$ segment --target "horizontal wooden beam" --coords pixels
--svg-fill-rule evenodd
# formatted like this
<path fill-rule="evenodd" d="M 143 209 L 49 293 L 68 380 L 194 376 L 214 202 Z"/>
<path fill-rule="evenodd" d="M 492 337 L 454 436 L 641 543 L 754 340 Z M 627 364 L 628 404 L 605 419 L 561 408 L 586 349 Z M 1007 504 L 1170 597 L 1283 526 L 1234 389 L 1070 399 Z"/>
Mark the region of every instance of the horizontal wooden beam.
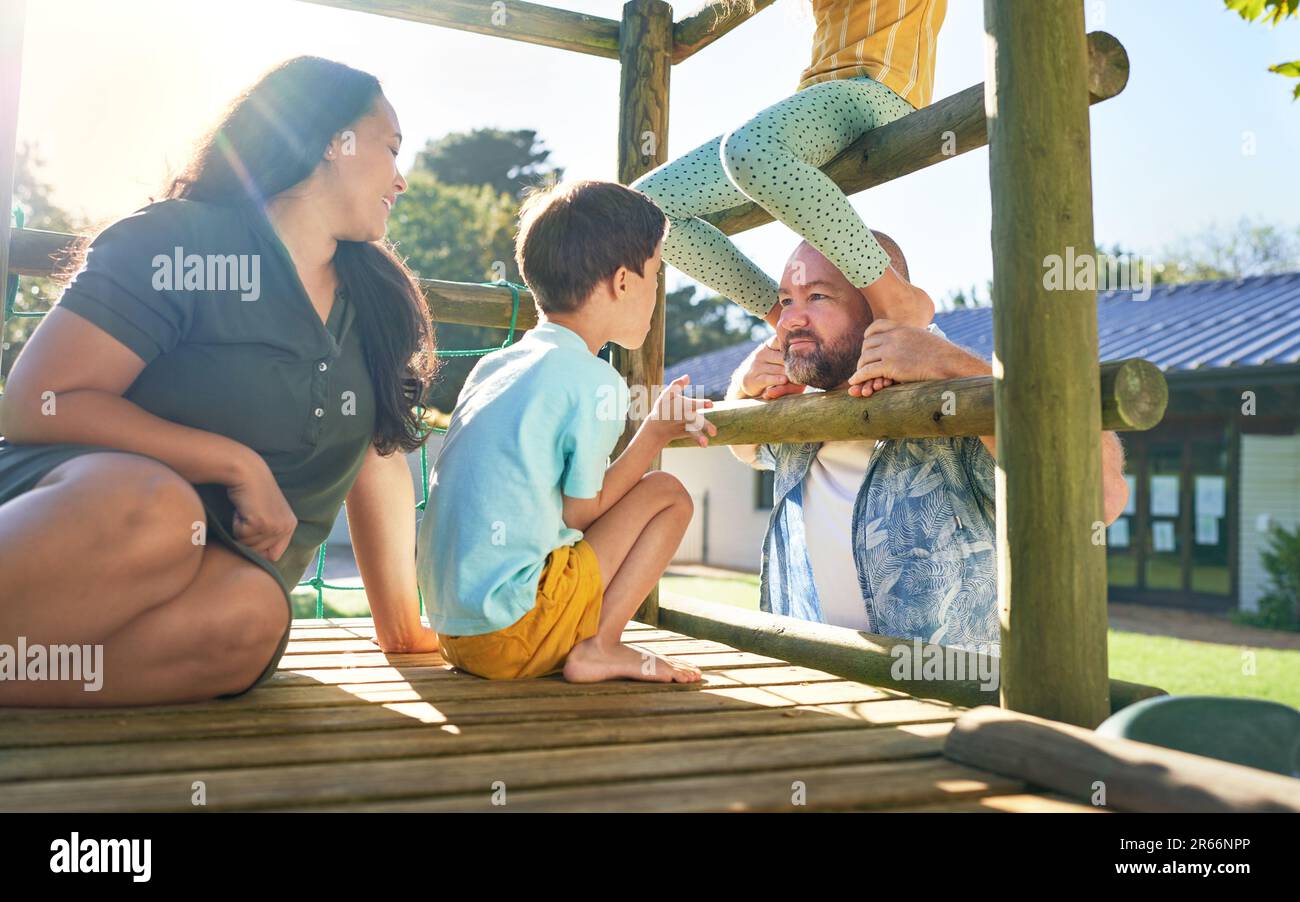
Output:
<path fill-rule="evenodd" d="M 513 301 L 511 289 L 499 286 L 426 279 L 419 279 L 435 322 L 484 326 L 507 329 L 510 324 Z M 74 242 L 81 240 L 81 236 L 40 230 L 24 229 L 11 231 L 10 250 L 10 271 L 23 276 L 48 276 L 61 267 L 59 261 Z M 532 295 L 526 289 L 519 292 L 519 310 L 515 326 L 519 329 L 528 329 L 536 325 L 537 317 Z"/>
<path fill-rule="evenodd" d="M 15 229 L 9 232 L 9 273 L 31 277 L 48 276 L 61 267 L 57 259 L 69 250 L 83 236 L 33 229 Z"/>
<path fill-rule="evenodd" d="M 482 0 L 302 0 L 309 3 L 377 15 L 568 50 L 613 59 L 619 58 L 619 21 L 517 0 L 499 3 Z"/>
<path fill-rule="evenodd" d="M 672 61 L 676 65 L 718 39 L 759 12 L 773 4 L 776 0 L 754 0 L 752 12 L 734 0 L 730 5 L 715 0 L 696 12 L 674 23 Z"/>
<path fill-rule="evenodd" d="M 434 321 L 439 323 L 486 326 L 507 330 L 510 326 L 513 298 L 510 289 L 498 286 L 424 279 L 419 279 Z M 532 294 L 525 290 L 520 290 L 516 330 L 532 329 L 537 323 L 537 314 Z"/>
<path fill-rule="evenodd" d="M 852 629 L 761 612 L 661 591 L 659 605 L 659 627 L 701 638 L 721 642 L 741 650 L 777 658 L 793 664 L 810 667 L 848 679 L 926 699 L 935 699 L 967 707 L 998 704 L 997 667 L 986 655 L 955 649 L 944 649 L 947 680 L 911 679 L 918 672 L 899 663 L 905 653 L 894 650 L 902 644 L 914 658 L 914 640 L 891 638 Z M 1167 694 L 1163 689 L 1112 679 L 1109 685 L 1113 712 L 1143 699 Z"/>
<path fill-rule="evenodd" d="M 850 396 L 845 389 L 788 396 L 773 401 L 747 400 L 718 402 L 704 415 L 719 431 L 709 442 L 714 445 L 811 442 L 818 441 L 993 435 L 995 428 L 992 376 L 897 384 L 865 398 Z M 1124 431 L 1150 429 L 1161 420 L 1168 400 L 1167 384 L 1157 366 L 1139 358 L 1101 364 L 1102 429 Z M 670 443 L 674 447 L 697 447 L 689 436 Z"/>
<path fill-rule="evenodd" d="M 1137 741 L 1102 735 L 1092 730 L 993 707 L 981 707 L 960 716 L 946 740 L 943 755 L 952 760 L 1019 779 L 1098 805 L 1100 784 L 1104 784 L 1104 800 L 1099 807 L 1119 811 L 1156 812 L 1300 812 L 1300 780 L 1267 771 Z"/>
<path fill-rule="evenodd" d="M 988 143 L 984 88 L 980 83 L 865 134 L 821 168 L 849 196 L 930 166 Z M 1118 40 L 1106 32 L 1094 32 L 1087 35 L 1089 103 L 1097 103 L 1119 94 L 1128 82 L 1129 66 L 1127 54 Z M 729 235 L 773 222 L 771 215 L 757 204 L 748 203 L 702 217 Z"/>

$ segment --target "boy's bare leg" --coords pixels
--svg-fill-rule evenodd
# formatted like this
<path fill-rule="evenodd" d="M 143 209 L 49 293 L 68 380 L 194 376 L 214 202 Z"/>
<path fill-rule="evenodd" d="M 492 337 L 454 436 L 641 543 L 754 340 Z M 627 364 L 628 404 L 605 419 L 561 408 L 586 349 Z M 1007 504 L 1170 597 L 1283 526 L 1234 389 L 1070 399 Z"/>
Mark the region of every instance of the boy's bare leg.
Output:
<path fill-rule="evenodd" d="M 571 682 L 590 682 L 622 678 L 664 682 L 694 682 L 702 677 L 697 667 L 624 645 L 621 640 L 624 629 L 642 601 L 662 575 L 677 548 L 694 511 L 690 496 L 675 477 L 660 471 L 651 472 L 588 528 L 583 537 L 591 544 L 599 561 L 605 590 L 597 635 L 576 645 L 568 655 L 563 676 Z"/>

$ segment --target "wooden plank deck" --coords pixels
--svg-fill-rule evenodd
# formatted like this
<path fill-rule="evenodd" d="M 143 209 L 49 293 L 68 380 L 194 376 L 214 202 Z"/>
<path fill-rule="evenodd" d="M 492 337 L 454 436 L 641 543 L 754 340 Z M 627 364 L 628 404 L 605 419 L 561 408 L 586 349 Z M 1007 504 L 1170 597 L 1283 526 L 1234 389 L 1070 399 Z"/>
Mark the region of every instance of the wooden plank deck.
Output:
<path fill-rule="evenodd" d="M 296 620 L 285 657 L 271 683 L 239 699 L 149 709 L 0 709 L 0 811 L 192 811 L 196 781 L 205 785 L 207 810 L 456 811 L 694 811 L 795 810 L 1094 811 L 1012 779 L 960 765 L 941 757 L 942 743 L 961 708 L 847 680 L 819 671 L 633 622 L 624 638 L 660 652 L 686 657 L 706 671 L 701 684 L 676 686 L 625 681 L 574 686 L 558 678 L 491 682 L 453 670 L 437 655 L 384 656 L 375 644 L 373 623 L 366 619 Z M 804 805 L 793 805 L 796 781 L 802 785 Z"/>

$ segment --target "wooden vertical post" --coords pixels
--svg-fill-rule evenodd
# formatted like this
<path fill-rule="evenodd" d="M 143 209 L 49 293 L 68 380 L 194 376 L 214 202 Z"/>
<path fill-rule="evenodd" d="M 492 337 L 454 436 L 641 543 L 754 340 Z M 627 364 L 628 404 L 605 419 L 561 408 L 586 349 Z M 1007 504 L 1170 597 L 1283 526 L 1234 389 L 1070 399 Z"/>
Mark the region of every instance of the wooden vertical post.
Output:
<path fill-rule="evenodd" d="M 16 166 L 18 109 L 19 105 L 26 0 L 0 0 L 0 304 L 7 298 L 13 188 Z M 0 373 L 3 372 L 3 346 L 7 330 L 7 324 L 0 315 Z"/>
<path fill-rule="evenodd" d="M 629 0 L 624 4 L 620 32 L 620 60 L 621 64 L 618 151 L 618 180 L 625 185 L 666 161 L 669 117 L 669 89 L 673 40 L 672 7 L 662 0 Z M 637 386 L 646 386 L 653 394 L 663 382 L 665 327 L 665 282 L 662 268 L 659 275 L 657 299 L 648 334 L 641 348 L 631 351 L 614 346 L 612 362 L 635 392 Z M 653 624 L 658 622 L 658 591 L 656 587 L 638 610 L 636 619 Z M 630 417 L 625 432 L 616 449 L 620 454 L 636 430 L 638 422 Z"/>
<path fill-rule="evenodd" d="M 998 593 L 1002 620 L 1001 701 L 1005 708 L 1092 728 L 1109 715 L 1105 547 L 1094 540 L 1102 526 L 1097 316 L 1095 282 L 1078 285 L 1073 263 L 1095 253 L 1091 195 L 1087 57 L 1082 0 L 1045 0 L 1024 4 L 986 0 L 984 12 L 989 76 L 985 84 L 992 198 L 994 361 L 997 450 Z M 1045 276 L 1054 261 L 1064 270 L 1064 284 L 1049 288 Z"/>

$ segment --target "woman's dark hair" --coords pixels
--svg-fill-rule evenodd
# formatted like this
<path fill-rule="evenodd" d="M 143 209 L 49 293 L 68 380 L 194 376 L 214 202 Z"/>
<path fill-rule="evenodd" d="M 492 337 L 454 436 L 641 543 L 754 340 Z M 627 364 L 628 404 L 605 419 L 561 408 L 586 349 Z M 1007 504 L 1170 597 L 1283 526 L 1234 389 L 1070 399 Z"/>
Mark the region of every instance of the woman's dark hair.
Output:
<path fill-rule="evenodd" d="M 168 184 L 163 197 L 189 199 L 218 205 L 263 207 L 269 199 L 311 175 L 334 136 L 371 112 L 382 93 L 378 79 L 369 74 L 323 58 L 304 56 L 288 60 L 271 70 L 234 101 L 214 129 L 201 142 L 186 168 Z M 333 262 L 342 287 L 354 305 L 377 404 L 374 443 L 380 454 L 413 450 L 423 444 L 422 426 L 412 407 L 423 397 L 437 367 L 432 320 L 416 279 L 385 239 L 374 241 L 339 241 Z"/>

